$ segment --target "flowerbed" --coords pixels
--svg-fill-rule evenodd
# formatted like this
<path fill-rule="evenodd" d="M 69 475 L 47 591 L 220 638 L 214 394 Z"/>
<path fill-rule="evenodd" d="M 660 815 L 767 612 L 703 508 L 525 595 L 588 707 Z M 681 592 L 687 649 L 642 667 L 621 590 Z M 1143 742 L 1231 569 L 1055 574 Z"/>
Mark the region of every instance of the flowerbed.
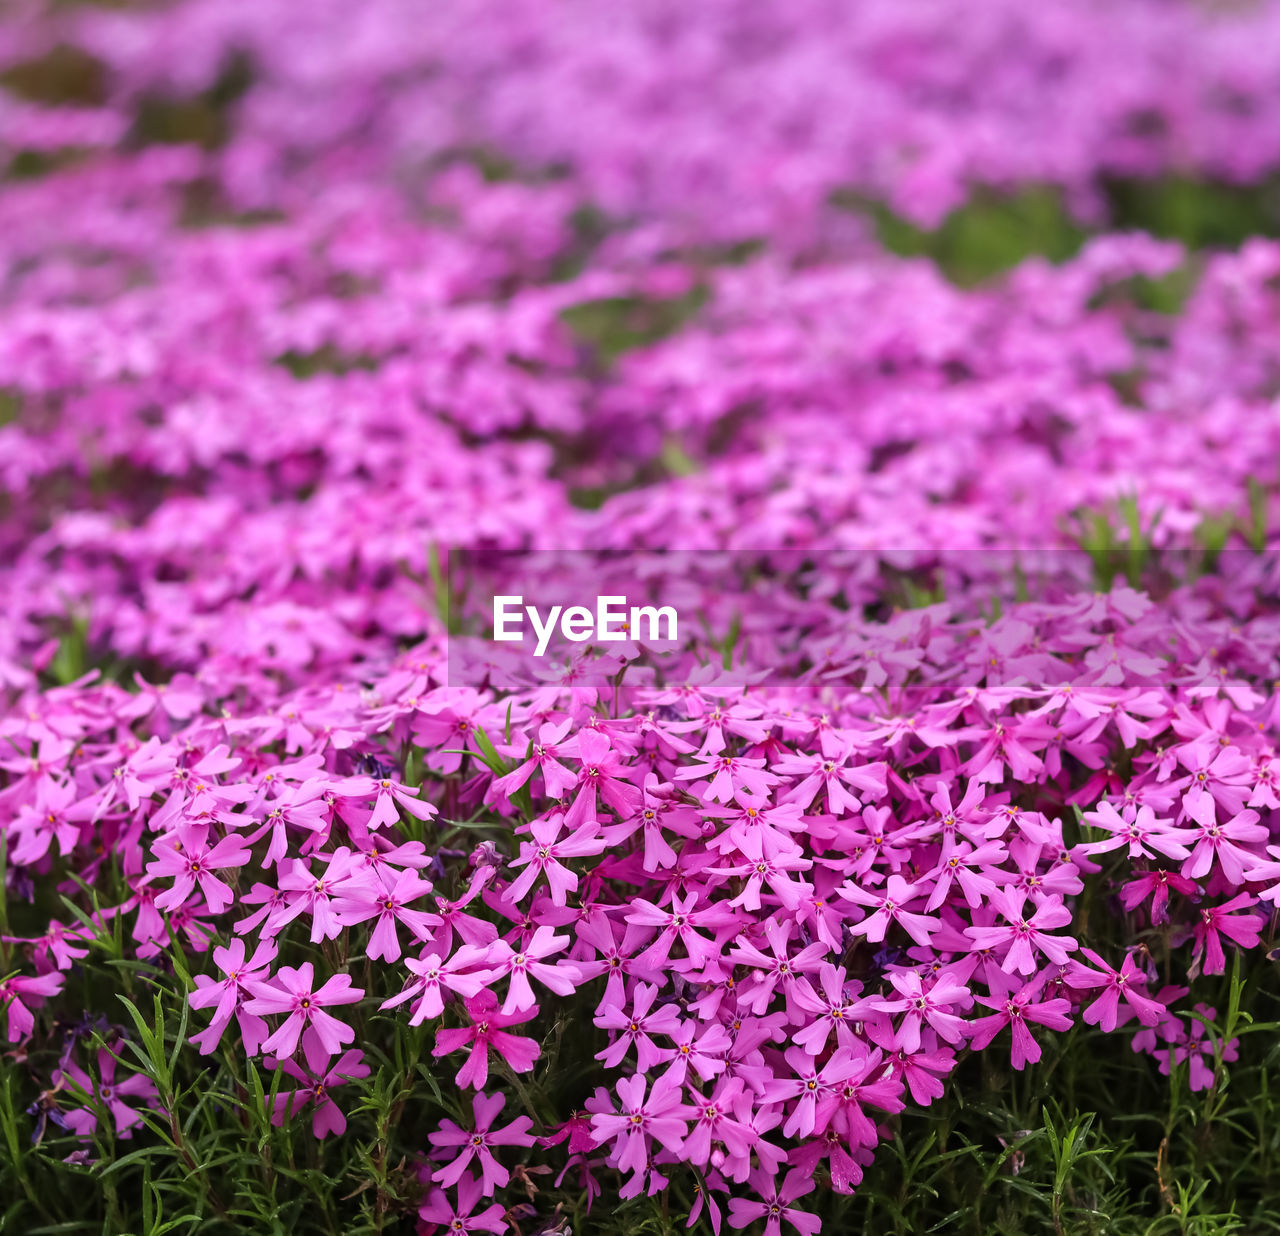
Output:
<path fill-rule="evenodd" d="M 141 13 L 35 5 L 4 18 L 13 162 L 0 190 L 0 1170 L 15 1231 L 846 1231 L 877 1213 L 897 1230 L 1250 1231 L 1280 1226 L 1270 1183 L 1267 1031 L 1280 845 L 1274 6 L 1216 17 L 1187 4 L 1034 9 L 992 2 L 962 32 L 952 6 L 636 6 L 601 28 L 592 8 L 185 3 Z M 931 226 L 972 192 L 1054 185 L 1071 253 L 962 289 L 935 265 L 886 253 L 873 234 L 890 209 Z M 508 656 L 484 639 L 499 560 L 510 588 L 634 584 L 682 609 L 683 635 L 659 650 L 638 637 L 567 661 Z M 1246 212 L 1237 252 L 1104 228 L 1145 179 L 1178 173 Z M 1133 1090 L 1068 1103 L 1093 1058 Z M 1088 1146 L 1103 1100 L 1113 1118 L 1152 1121 Z M 1250 1121 L 1228 1106 L 1232 1069 L 1255 1080 Z M 1056 109 L 1030 107 L 1051 67 Z"/>

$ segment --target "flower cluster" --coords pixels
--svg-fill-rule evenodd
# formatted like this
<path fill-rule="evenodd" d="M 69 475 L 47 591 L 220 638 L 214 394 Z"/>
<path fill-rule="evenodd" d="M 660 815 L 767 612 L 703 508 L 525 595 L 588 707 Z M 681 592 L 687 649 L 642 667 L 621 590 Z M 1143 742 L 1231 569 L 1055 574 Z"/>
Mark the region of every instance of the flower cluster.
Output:
<path fill-rule="evenodd" d="M 189 999 L 208 1019 L 192 1041 L 205 1054 L 227 1044 L 288 1074 L 275 1114 L 282 1121 L 309 1105 L 318 1137 L 346 1127 L 340 1085 L 369 1073 L 350 1010 L 376 1004 L 432 1031 L 438 1067 L 476 1099 L 470 1127 L 445 1120 L 426 1147 L 427 1221 L 467 1208 L 492 1224 L 517 1151 L 562 1146 L 562 1170 L 623 1197 L 664 1188 L 673 1172 L 694 1170 L 715 1223 L 727 1192 L 730 1224 L 777 1211 L 808 1230 L 799 1196 L 822 1167 L 835 1190 L 855 1187 L 892 1113 L 937 1099 L 962 1052 L 1005 1051 L 1016 1070 L 1040 1058 L 1045 1031 L 1138 1025 L 1133 1044 L 1164 1066 L 1192 1057 L 1192 1085 L 1207 1085 L 1202 1023 L 1189 1017 L 1188 982 L 1224 971 L 1228 950 L 1258 947 L 1280 889 L 1280 849 L 1272 840 L 1280 766 L 1270 738 L 1280 700 L 1270 686 L 1277 620 L 1264 610 L 1232 623 L 1203 613 L 1204 589 L 1188 588 L 1160 605 L 1122 589 L 1023 603 L 993 623 L 926 608 L 856 627 L 860 648 L 818 684 L 743 685 L 741 670 L 708 677 L 690 660 L 664 684 L 621 685 L 624 705 L 575 681 L 505 690 L 443 685 L 440 653 L 420 646 L 365 685 L 308 686 L 231 717 L 206 682 L 181 719 L 112 683 L 28 695 L 6 732 L 37 756 L 9 763 L 10 851 L 34 880 L 109 844 L 130 895 L 97 913 L 103 926 L 120 916 L 140 957 L 175 944 L 209 959 Z M 533 1135 L 528 1114 L 501 1123 L 503 1078 L 533 1071 L 546 1045 L 521 1030 L 550 1012 L 601 1033 L 600 1082 L 583 1113 Z M 22 1040 L 76 958 L 57 927 L 23 940 L 35 970 L 7 981 L 10 1038 Z M 1107 890 L 1127 948 L 1091 948 L 1076 909 L 1087 880 Z M 436 838 L 465 831 L 464 817 L 486 830 L 474 852 L 444 848 Z M 422 771 L 422 794 L 387 763 L 404 751 Z"/>

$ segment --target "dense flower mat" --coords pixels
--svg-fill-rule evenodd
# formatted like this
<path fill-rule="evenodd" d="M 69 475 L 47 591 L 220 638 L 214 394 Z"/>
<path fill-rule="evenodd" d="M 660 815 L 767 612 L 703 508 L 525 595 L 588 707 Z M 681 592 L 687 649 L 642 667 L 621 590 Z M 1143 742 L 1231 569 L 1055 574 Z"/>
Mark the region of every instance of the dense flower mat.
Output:
<path fill-rule="evenodd" d="M 359 1147 L 341 1184 L 375 1231 L 563 1233 L 637 1197 L 664 1223 L 815 1233 L 899 1132 L 901 1116 L 942 1102 L 955 1071 L 976 1058 L 1023 1071 L 1059 1036 L 1094 1026 L 1197 1094 L 1215 1094 L 1248 1026 L 1208 981 L 1272 947 L 1280 880 L 1280 568 L 1273 533 L 1280 452 L 1280 244 L 1260 237 L 1213 254 L 1136 232 L 1108 232 L 1120 184 L 1176 175 L 1262 193 L 1280 167 L 1280 7 L 924 3 L 344 4 L 190 0 L 153 9 L 13 3 L 0 20 L 6 177 L 0 185 L 0 1016 L 7 1041 L 0 1115 L 23 1230 L 64 1230 L 38 1158 L 143 1192 L 149 1233 L 187 1187 L 195 1222 L 270 1232 L 301 1221 L 276 1194 L 282 1179 L 334 1194 L 317 1155 L 346 1138 Z M 639 576 L 702 620 L 660 656 L 631 643 L 563 665 L 467 653 L 488 612 L 457 574 L 460 551 L 604 581 Z M 864 202 L 931 226 L 975 192 L 1050 185 L 1086 242 L 1058 265 L 1036 257 L 973 289 L 881 249 Z M 206 1120 L 254 1148 L 226 1181 L 192 1146 Z M 313 1134 L 306 1162 L 277 1161 L 273 1127 Z M 110 1190 L 108 1231 L 134 1230 Z"/>

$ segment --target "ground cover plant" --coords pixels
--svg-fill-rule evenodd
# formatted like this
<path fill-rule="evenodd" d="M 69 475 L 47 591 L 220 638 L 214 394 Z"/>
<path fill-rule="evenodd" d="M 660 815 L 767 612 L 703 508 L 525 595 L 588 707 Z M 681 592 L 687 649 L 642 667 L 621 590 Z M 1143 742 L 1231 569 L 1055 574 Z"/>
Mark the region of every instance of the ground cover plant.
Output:
<path fill-rule="evenodd" d="M 514 1236 L 847 1232 L 1261 1233 L 1280 1229 L 1276 1103 L 1280 870 L 1280 415 L 1280 6 L 1173 3 L 632 3 L 22 2 L 0 14 L 0 999 L 0 1229 L 19 1233 L 510 1233 Z M 492 594 L 637 592 L 681 610 L 681 634 L 534 658 L 489 640 Z"/>

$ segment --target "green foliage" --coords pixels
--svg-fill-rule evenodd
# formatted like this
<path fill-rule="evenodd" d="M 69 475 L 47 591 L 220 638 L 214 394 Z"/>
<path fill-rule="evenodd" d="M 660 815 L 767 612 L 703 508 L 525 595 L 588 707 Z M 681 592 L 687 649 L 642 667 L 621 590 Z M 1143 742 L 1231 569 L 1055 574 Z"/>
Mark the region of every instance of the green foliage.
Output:
<path fill-rule="evenodd" d="M 1183 243 L 1189 249 L 1236 248 L 1246 239 L 1254 235 L 1280 236 L 1280 184 L 1273 180 L 1254 186 L 1238 186 L 1177 176 L 1168 176 L 1155 180 L 1113 180 L 1106 187 L 1114 227 L 1125 230 L 1141 230 Z"/>
<path fill-rule="evenodd" d="M 672 334 L 686 324 L 707 301 L 706 288 L 697 287 L 681 296 L 660 300 L 635 297 L 615 297 L 583 302 L 565 309 L 560 316 L 575 336 L 594 349 L 598 357 L 606 364 L 612 362 L 625 351 L 653 343 Z"/>
<path fill-rule="evenodd" d="M 1072 256 L 1085 240 L 1086 231 L 1069 216 L 1058 193 L 1047 187 L 1032 187 L 1006 197 L 987 190 L 976 191 L 967 203 L 951 213 L 935 230 L 925 230 L 894 213 L 887 206 L 845 194 L 836 194 L 835 203 L 868 213 L 874 223 L 880 243 L 891 252 L 904 256 L 923 256 L 932 259 L 951 280 L 961 286 L 972 286 L 1010 269 L 1034 254 L 1059 262 Z"/>
<path fill-rule="evenodd" d="M 998 275 L 1035 255 L 1060 263 L 1076 254 L 1090 231 L 1069 213 L 1060 190 L 1044 185 L 1024 188 L 1012 194 L 979 187 L 935 229 L 922 228 L 894 212 L 885 203 L 843 190 L 835 192 L 832 203 L 869 217 L 884 248 L 902 256 L 928 256 L 954 283 L 967 288 Z M 1116 231 L 1141 231 L 1180 242 L 1189 250 L 1239 247 L 1249 236 L 1280 236 L 1280 183 L 1272 181 L 1256 186 L 1236 186 L 1167 175 L 1154 180 L 1112 180 L 1105 185 L 1109 226 Z M 1140 279 L 1129 281 L 1140 307 L 1171 314 L 1179 309 L 1194 282 L 1189 266 L 1158 280 Z"/>
<path fill-rule="evenodd" d="M 1213 1085 L 1200 1093 L 1190 1090 L 1188 1066 L 1178 1063 L 1163 1077 L 1150 1057 L 1130 1051 L 1132 1027 L 1107 1035 L 1079 1024 L 1065 1036 L 1040 1036 L 1045 1058 L 1019 1075 L 991 1051 L 964 1061 L 951 1080 L 947 1096 L 927 1109 L 909 1109 L 844 1211 L 851 1230 L 909 1233 L 1054 1233 L 1058 1236 L 1202 1236 L 1280 1231 L 1280 1134 L 1274 1073 L 1280 1054 L 1271 1017 L 1280 1011 L 1274 968 L 1258 958 L 1245 977 L 1214 980 L 1222 1025 L 1205 1022 L 1212 1046 Z M 1228 1066 L 1222 1049 L 1231 1038 L 1240 1038 L 1239 1061 Z"/>

